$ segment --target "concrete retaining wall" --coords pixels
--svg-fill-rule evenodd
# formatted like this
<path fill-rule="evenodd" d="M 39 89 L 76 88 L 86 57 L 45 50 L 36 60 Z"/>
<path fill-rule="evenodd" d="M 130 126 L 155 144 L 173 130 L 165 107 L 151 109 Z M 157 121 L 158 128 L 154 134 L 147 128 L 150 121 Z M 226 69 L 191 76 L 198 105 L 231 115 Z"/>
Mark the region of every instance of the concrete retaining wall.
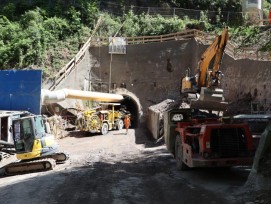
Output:
<path fill-rule="evenodd" d="M 146 113 L 149 106 L 159 103 L 167 98 L 174 99 L 179 96 L 180 90 L 180 83 L 181 77 L 185 75 L 185 71 L 188 67 L 192 68 L 197 66 L 198 47 L 195 40 L 186 40 L 184 41 L 173 41 L 161 43 L 154 43 L 139 45 L 131 45 L 127 46 L 127 54 L 123 55 L 112 55 L 112 63 L 111 60 L 111 56 L 108 52 L 108 47 L 94 48 L 89 48 L 93 59 L 100 62 L 100 67 L 92 69 L 93 75 L 97 77 L 94 81 L 93 86 L 95 90 L 99 90 L 108 91 L 108 86 L 110 74 L 110 61 L 111 63 L 111 82 L 120 87 L 122 83 L 125 84 L 127 90 L 134 93 L 138 97 L 143 108 L 143 113 Z"/>
<path fill-rule="evenodd" d="M 128 91 L 135 94 L 142 106 L 143 116 L 142 121 L 147 120 L 148 107 L 161 102 L 167 99 L 171 99 L 175 100 L 180 94 L 180 80 L 185 74 L 186 68 L 191 68 L 192 74 L 197 66 L 200 56 L 208 46 L 200 44 L 195 39 L 190 40 L 174 41 L 134 45 L 127 46 L 127 54 L 123 55 L 109 55 L 107 46 L 101 47 L 91 47 L 84 60 L 79 63 L 77 68 L 59 88 L 70 88 L 83 90 L 84 81 L 90 79 L 94 91 L 99 91 L 108 92 L 109 88 L 109 83 L 111 80 L 111 90 L 125 86 Z M 236 60 L 225 54 L 222 62 L 221 69 L 225 76 L 222 82 L 222 87 L 225 92 L 225 97 L 227 101 L 231 101 L 242 98 L 248 93 L 256 100 L 262 100 L 271 101 L 271 83 L 269 79 L 271 78 L 271 62 L 265 61 L 258 61 L 247 59 L 240 59 Z M 157 121 L 150 121 L 149 123 L 157 124 Z"/>

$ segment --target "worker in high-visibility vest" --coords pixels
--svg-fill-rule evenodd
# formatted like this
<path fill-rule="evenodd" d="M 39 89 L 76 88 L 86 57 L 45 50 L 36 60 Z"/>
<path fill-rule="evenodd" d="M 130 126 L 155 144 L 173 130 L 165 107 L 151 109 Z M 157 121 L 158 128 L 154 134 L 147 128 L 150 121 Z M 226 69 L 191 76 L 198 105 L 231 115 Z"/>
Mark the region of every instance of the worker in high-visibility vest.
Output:
<path fill-rule="evenodd" d="M 128 132 L 128 130 L 131 124 L 130 118 L 129 115 L 125 115 L 124 122 L 124 123 L 126 130 L 126 135 Z"/>

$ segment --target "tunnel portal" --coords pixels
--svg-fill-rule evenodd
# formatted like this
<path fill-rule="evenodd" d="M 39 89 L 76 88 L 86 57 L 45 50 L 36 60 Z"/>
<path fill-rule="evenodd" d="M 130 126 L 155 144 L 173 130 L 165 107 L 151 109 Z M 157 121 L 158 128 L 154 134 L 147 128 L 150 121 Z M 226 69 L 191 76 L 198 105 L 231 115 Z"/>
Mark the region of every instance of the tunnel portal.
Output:
<path fill-rule="evenodd" d="M 130 93 L 127 89 L 121 88 L 123 89 L 116 89 L 116 92 L 114 93 L 122 95 L 124 98 L 124 99 L 121 103 L 121 105 L 125 107 L 127 111 L 129 111 L 131 114 L 131 128 L 136 128 L 138 127 L 141 120 L 142 114 L 143 114 L 142 107 L 140 103 L 138 98 L 131 92 Z"/>

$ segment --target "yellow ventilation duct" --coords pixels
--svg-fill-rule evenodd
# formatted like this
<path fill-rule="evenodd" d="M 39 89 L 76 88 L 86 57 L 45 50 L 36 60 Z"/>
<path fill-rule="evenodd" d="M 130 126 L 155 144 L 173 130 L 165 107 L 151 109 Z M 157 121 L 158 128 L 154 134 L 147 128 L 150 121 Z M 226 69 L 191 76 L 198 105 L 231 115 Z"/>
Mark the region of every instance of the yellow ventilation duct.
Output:
<path fill-rule="evenodd" d="M 64 100 L 68 98 L 71 99 L 91 100 L 105 102 L 119 102 L 123 100 L 123 96 L 119 94 L 106 93 L 77 90 L 69 89 L 64 89 L 53 91 L 42 89 L 41 94 L 41 99 L 42 105 L 59 102 Z"/>

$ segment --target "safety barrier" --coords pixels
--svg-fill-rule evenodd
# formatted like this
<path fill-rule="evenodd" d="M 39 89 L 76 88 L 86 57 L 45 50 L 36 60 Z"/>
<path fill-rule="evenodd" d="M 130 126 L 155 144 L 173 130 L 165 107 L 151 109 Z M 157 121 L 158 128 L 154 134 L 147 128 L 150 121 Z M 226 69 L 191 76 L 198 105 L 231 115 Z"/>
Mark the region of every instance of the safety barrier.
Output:
<path fill-rule="evenodd" d="M 131 37 L 127 37 L 126 40 L 127 45 L 136 44 L 142 44 L 158 42 L 163 42 L 175 40 L 181 40 L 195 38 L 199 41 L 204 44 L 209 44 L 214 40 L 215 36 L 196 29 L 191 29 L 193 30 L 187 30 L 180 32 L 162 35 L 156 36 L 145 36 Z M 245 59 L 245 58 L 254 60 L 271 61 L 271 54 L 268 52 L 262 52 L 255 48 L 241 48 L 236 44 L 230 41 L 227 44 L 225 51 L 228 55 L 235 59 Z M 95 46 L 108 46 L 109 42 L 108 38 L 106 37 L 100 37 L 98 38 L 93 38 L 93 42 L 92 45 Z"/>

